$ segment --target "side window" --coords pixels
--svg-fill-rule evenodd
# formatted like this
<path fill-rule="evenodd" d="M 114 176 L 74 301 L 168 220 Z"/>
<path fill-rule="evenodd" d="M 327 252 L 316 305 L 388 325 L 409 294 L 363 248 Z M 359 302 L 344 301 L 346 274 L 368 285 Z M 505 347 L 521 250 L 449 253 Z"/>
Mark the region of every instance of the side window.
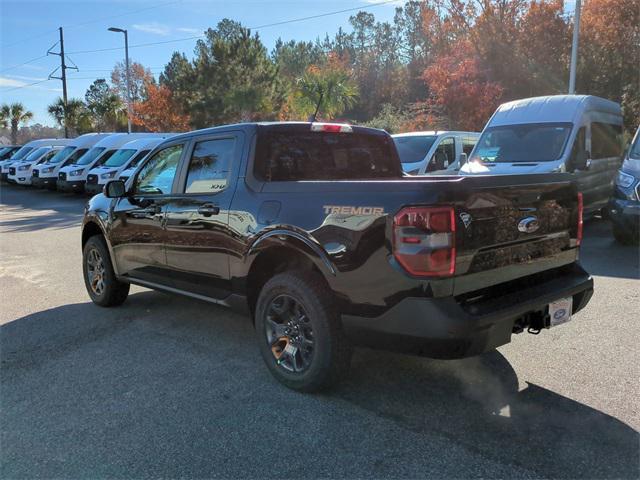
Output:
<path fill-rule="evenodd" d="M 166 194 L 170 193 L 175 175 L 184 146 L 181 144 L 166 148 L 158 152 L 145 163 L 136 178 L 134 192 L 140 194 Z"/>
<path fill-rule="evenodd" d="M 622 155 L 622 127 L 618 125 L 596 122 L 591 123 L 591 155 L 593 159 L 607 158 L 614 157 L 618 157 Z"/>
<path fill-rule="evenodd" d="M 427 167 L 427 172 L 446 169 L 449 165 L 455 161 L 455 144 L 453 138 L 449 137 L 442 140 L 436 149 Z"/>
<path fill-rule="evenodd" d="M 571 165 L 574 165 L 580 153 L 585 151 L 585 145 L 586 131 L 585 127 L 581 127 L 576 135 L 574 143 L 572 147 L 570 158 Z"/>
<path fill-rule="evenodd" d="M 227 187 L 229 170 L 233 159 L 235 140 L 234 138 L 227 138 L 200 142 L 196 143 L 189 164 L 185 188 L 185 193 L 215 193 L 223 191 Z"/>
<path fill-rule="evenodd" d="M 463 137 L 463 153 L 464 153 L 469 157 L 477 141 L 477 139 L 469 137 Z"/>

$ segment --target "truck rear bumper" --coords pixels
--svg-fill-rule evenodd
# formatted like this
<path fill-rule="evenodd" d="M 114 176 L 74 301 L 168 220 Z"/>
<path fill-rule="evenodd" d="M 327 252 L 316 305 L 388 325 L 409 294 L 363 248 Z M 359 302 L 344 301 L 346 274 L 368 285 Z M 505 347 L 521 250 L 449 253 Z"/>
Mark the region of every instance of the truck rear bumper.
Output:
<path fill-rule="evenodd" d="M 573 300 L 573 314 L 585 307 L 593 293 L 593 280 L 578 264 L 574 263 L 557 271 L 557 275 L 547 276 L 545 281 L 518 282 L 516 287 L 512 281 L 496 286 L 503 294 L 497 296 L 478 291 L 474 299 L 472 295 L 442 298 L 427 298 L 411 297 L 404 299 L 379 317 L 371 318 L 343 315 L 343 328 L 352 342 L 358 345 L 437 358 L 461 358 L 476 355 L 496 348 L 509 342 L 513 332 L 531 325 L 548 325 L 548 304 L 556 300 L 571 296 Z"/>

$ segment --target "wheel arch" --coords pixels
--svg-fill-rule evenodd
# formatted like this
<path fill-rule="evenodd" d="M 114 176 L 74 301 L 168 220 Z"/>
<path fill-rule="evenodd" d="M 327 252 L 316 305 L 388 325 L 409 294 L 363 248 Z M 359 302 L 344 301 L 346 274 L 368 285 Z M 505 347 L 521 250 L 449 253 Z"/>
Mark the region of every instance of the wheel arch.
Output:
<path fill-rule="evenodd" d="M 322 277 L 330 289 L 331 279 L 337 275 L 336 269 L 320 245 L 313 240 L 297 232 L 282 230 L 274 230 L 259 238 L 251 247 L 246 258 L 247 262 L 245 289 L 247 300 L 252 314 L 260 291 L 265 283 L 276 274 L 292 270 L 309 270 L 314 271 Z"/>

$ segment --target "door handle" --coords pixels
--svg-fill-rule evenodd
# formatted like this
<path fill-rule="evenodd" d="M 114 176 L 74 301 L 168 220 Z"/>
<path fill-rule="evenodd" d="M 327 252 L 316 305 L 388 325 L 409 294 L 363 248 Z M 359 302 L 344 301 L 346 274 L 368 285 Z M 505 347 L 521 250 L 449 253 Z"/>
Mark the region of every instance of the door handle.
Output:
<path fill-rule="evenodd" d="M 200 214 L 206 217 L 219 214 L 220 208 L 216 206 L 210 204 L 206 204 L 201 206 L 200 206 L 197 211 Z"/>
<path fill-rule="evenodd" d="M 162 208 L 158 205 L 153 204 L 142 209 L 132 211 L 131 216 L 135 218 L 146 218 L 150 216 L 155 216 L 162 212 Z"/>

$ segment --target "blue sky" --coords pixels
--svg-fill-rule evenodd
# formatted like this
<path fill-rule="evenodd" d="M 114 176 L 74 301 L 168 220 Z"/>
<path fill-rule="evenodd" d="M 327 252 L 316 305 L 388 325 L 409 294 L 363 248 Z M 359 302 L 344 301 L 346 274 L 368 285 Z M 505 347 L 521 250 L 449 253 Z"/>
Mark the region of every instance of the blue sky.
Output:
<path fill-rule="evenodd" d="M 83 97 L 87 88 L 95 78 L 109 78 L 109 73 L 114 64 L 124 57 L 124 49 L 89 53 L 83 51 L 123 47 L 123 35 L 106 31 L 110 25 L 129 30 L 129 46 L 146 43 L 163 42 L 199 35 L 208 27 L 213 27 L 224 17 L 239 21 L 247 27 L 252 27 L 357 7 L 365 7 L 380 20 L 391 20 L 399 1 L 375 6 L 380 0 L 226 0 L 84 0 L 68 1 L 0 0 L 0 103 L 19 101 L 34 113 L 34 122 L 51 125 L 55 122 L 47 115 L 46 108 L 57 96 L 61 96 L 61 81 L 54 80 L 31 86 L 26 85 L 44 80 L 60 64 L 59 56 L 49 56 L 18 67 L 17 65 L 44 55 L 58 40 L 58 27 L 63 26 L 67 56 L 80 68 L 78 72 L 68 71 L 68 93 L 70 97 Z M 333 35 L 339 27 L 349 28 L 348 19 L 354 11 L 278 26 L 258 29 L 261 39 L 270 50 L 278 39 L 313 40 L 326 34 Z M 130 49 L 130 57 L 150 68 L 156 77 L 176 49 L 191 56 L 196 39 L 183 41 Z"/>

